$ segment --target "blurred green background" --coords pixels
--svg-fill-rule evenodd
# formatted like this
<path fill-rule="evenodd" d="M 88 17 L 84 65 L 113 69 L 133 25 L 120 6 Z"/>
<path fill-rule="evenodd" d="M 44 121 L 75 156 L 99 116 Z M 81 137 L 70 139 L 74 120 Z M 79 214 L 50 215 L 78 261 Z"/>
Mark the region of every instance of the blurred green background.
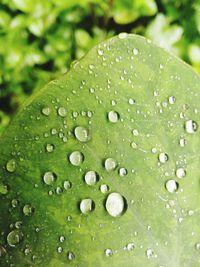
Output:
<path fill-rule="evenodd" d="M 93 46 L 103 40 L 121 32 L 138 33 L 151 39 L 158 45 L 165 48 L 180 57 L 193 66 L 196 71 L 200 74 L 200 0 L 97 0 L 0 0 L 0 135 L 3 130 L 22 103 L 31 93 L 39 88 L 52 79 L 67 71 L 72 61 L 80 58 Z"/>

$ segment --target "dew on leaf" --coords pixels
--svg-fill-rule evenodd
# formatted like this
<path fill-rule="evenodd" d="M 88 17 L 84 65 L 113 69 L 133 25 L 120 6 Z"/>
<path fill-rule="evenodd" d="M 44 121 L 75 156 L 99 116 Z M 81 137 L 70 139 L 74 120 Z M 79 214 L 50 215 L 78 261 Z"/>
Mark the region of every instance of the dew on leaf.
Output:
<path fill-rule="evenodd" d="M 56 192 L 59 196 L 59 194 L 63 193 L 63 189 L 61 187 L 57 187 L 56 190 Z"/>
<path fill-rule="evenodd" d="M 65 190 L 67 190 L 71 188 L 72 186 L 71 182 L 67 180 L 65 182 L 64 180 L 63 186 Z"/>
<path fill-rule="evenodd" d="M 106 249 L 105 249 L 104 253 L 106 257 L 109 257 L 113 255 L 113 253 L 112 249 L 108 248 Z"/>
<path fill-rule="evenodd" d="M 58 115 L 62 117 L 65 117 L 67 114 L 67 112 L 65 108 L 63 107 L 59 107 L 58 111 Z"/>
<path fill-rule="evenodd" d="M 161 154 L 160 152 L 158 159 L 159 157 L 159 161 L 162 163 L 165 163 L 168 159 L 168 155 L 167 154 L 162 152 Z"/>
<path fill-rule="evenodd" d="M 106 209 L 109 214 L 113 217 L 116 217 L 122 215 L 123 212 L 125 207 L 124 198 L 118 193 L 114 192 L 109 194 L 106 200 Z"/>
<path fill-rule="evenodd" d="M 46 107 L 42 108 L 42 114 L 46 116 L 49 116 L 51 112 L 51 109 L 49 107 Z"/>
<path fill-rule="evenodd" d="M 59 240 L 62 244 L 65 240 L 65 237 L 64 236 L 60 236 Z"/>
<path fill-rule="evenodd" d="M 90 140 L 90 137 L 88 129 L 84 127 L 80 126 L 79 126 L 75 128 L 74 132 L 75 136 L 77 139 L 78 140 L 81 142 L 86 142 Z"/>
<path fill-rule="evenodd" d="M 83 163 L 84 159 L 84 157 L 82 153 L 78 151 L 76 151 L 72 152 L 69 156 L 69 160 L 71 164 L 75 166 L 79 166 Z"/>
<path fill-rule="evenodd" d="M 26 204 L 25 206 L 24 204 L 23 211 L 24 215 L 26 216 L 30 216 L 33 212 L 34 210 L 32 206 L 28 204 Z"/>
<path fill-rule="evenodd" d="M 168 100 L 169 102 L 169 104 L 174 104 L 176 100 L 174 96 L 170 96 Z"/>
<path fill-rule="evenodd" d="M 173 193 L 177 191 L 178 189 L 178 183 L 174 180 L 170 179 L 172 180 L 168 180 L 165 185 L 166 188 L 168 192 Z"/>
<path fill-rule="evenodd" d="M 200 250 L 200 243 L 196 243 L 195 247 L 199 252 Z"/>
<path fill-rule="evenodd" d="M 117 168 L 117 163 L 115 159 L 111 158 L 107 158 L 104 163 L 104 164 L 106 171 L 111 171 L 115 170 L 116 166 Z"/>
<path fill-rule="evenodd" d="M 68 251 L 67 253 L 67 257 L 69 261 L 71 261 L 75 259 L 75 255 L 72 251 Z"/>
<path fill-rule="evenodd" d="M 115 111 L 111 110 L 113 111 L 109 111 L 108 114 L 108 119 L 111 123 L 115 123 L 118 122 L 119 118 L 119 114 Z"/>
<path fill-rule="evenodd" d="M 23 233 L 20 231 L 18 230 L 14 230 L 10 232 L 7 236 L 7 242 L 9 246 L 14 247 L 20 243 L 22 241 L 23 237 Z"/>
<path fill-rule="evenodd" d="M 178 168 L 176 171 L 176 175 L 178 178 L 182 178 L 185 177 L 186 173 L 185 169 L 183 168 Z"/>
<path fill-rule="evenodd" d="M 153 258 L 154 253 L 152 249 L 147 249 L 146 251 L 146 255 L 149 260 L 152 256 Z"/>
<path fill-rule="evenodd" d="M 93 211 L 95 207 L 94 201 L 93 200 L 88 198 L 89 199 L 85 199 L 81 200 L 80 205 L 80 209 L 83 214 L 85 214 L 89 213 Z"/>
<path fill-rule="evenodd" d="M 1 244 L 0 246 L 0 258 L 4 257 L 6 254 L 6 250 Z"/>
<path fill-rule="evenodd" d="M 45 184 L 49 185 L 53 184 L 53 183 L 56 179 L 56 175 L 52 172 L 49 171 L 47 172 L 43 175 L 43 180 Z"/>
<path fill-rule="evenodd" d="M 126 176 L 128 172 L 126 168 L 123 167 L 119 169 L 119 174 L 121 177 Z"/>
<path fill-rule="evenodd" d="M 85 174 L 84 179 L 86 183 L 87 184 L 91 186 L 96 184 L 98 180 L 98 176 L 96 172 L 94 171 L 89 171 Z"/>
<path fill-rule="evenodd" d="M 11 202 L 12 207 L 15 208 L 18 206 L 19 202 L 17 199 L 13 199 Z"/>
<path fill-rule="evenodd" d="M 128 243 L 126 247 L 127 250 L 129 251 L 133 251 L 135 247 L 134 244 L 135 243 Z"/>
<path fill-rule="evenodd" d="M 109 189 L 108 185 L 104 184 L 103 183 L 100 187 L 100 191 L 105 194 L 106 193 L 110 190 Z"/>
<path fill-rule="evenodd" d="M 53 152 L 54 148 L 55 148 L 53 144 L 47 144 L 46 147 L 46 151 L 49 153 Z"/>
<path fill-rule="evenodd" d="M 127 38 L 128 34 L 126 32 L 122 32 L 118 34 L 119 39 L 123 39 Z"/>
<path fill-rule="evenodd" d="M 8 161 L 6 165 L 6 167 L 7 171 L 12 173 L 13 172 L 16 170 L 16 161 L 13 159 L 12 159 Z"/>
<path fill-rule="evenodd" d="M 58 253 L 62 253 L 63 249 L 63 248 L 59 246 L 57 249 Z"/>
<path fill-rule="evenodd" d="M 192 120 L 189 120 L 185 122 L 185 128 L 186 132 L 192 134 L 196 132 L 198 128 L 198 126 L 196 122 Z"/>
<path fill-rule="evenodd" d="M 0 194 L 4 195 L 8 193 L 8 186 L 3 184 L 3 183 L 0 182 Z"/>
<path fill-rule="evenodd" d="M 134 55 L 138 55 L 139 54 L 139 50 L 137 48 L 133 48 L 133 53 Z"/>
<path fill-rule="evenodd" d="M 134 105 L 135 104 L 135 100 L 131 98 L 129 98 L 128 102 L 130 105 Z"/>

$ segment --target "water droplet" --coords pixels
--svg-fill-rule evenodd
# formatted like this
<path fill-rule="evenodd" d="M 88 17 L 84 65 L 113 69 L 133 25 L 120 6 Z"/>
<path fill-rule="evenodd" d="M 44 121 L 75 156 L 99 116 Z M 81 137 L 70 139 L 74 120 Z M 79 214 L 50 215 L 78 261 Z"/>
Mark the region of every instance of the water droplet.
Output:
<path fill-rule="evenodd" d="M 192 134 L 196 132 L 198 128 L 198 126 L 196 122 L 192 120 L 189 120 L 185 122 L 185 128 L 186 132 Z"/>
<path fill-rule="evenodd" d="M 71 261 L 75 259 L 75 256 L 73 252 L 69 251 L 68 250 L 67 256 L 68 260 L 69 260 Z"/>
<path fill-rule="evenodd" d="M 31 251 L 30 250 L 29 248 L 26 248 L 24 251 L 25 256 L 29 255 Z"/>
<path fill-rule="evenodd" d="M 162 152 L 162 153 L 159 154 L 159 160 L 161 163 L 165 163 L 168 159 L 168 155 L 167 154 Z"/>
<path fill-rule="evenodd" d="M 56 175 L 52 172 L 46 172 L 43 177 L 43 180 L 45 184 L 50 185 L 56 180 Z"/>
<path fill-rule="evenodd" d="M 119 174 L 121 177 L 126 176 L 128 172 L 126 168 L 120 168 L 119 170 Z"/>
<path fill-rule="evenodd" d="M 75 151 L 71 153 L 69 157 L 69 160 L 71 164 L 75 166 L 79 166 L 83 163 L 84 159 L 84 157 L 82 153 L 78 151 Z"/>
<path fill-rule="evenodd" d="M 131 142 L 131 144 L 130 144 L 133 149 L 137 149 L 138 146 L 137 145 L 135 142 Z"/>
<path fill-rule="evenodd" d="M 174 104 L 176 100 L 174 96 L 170 96 L 168 100 L 170 104 Z"/>
<path fill-rule="evenodd" d="M 48 107 L 44 107 L 42 110 L 42 114 L 46 116 L 49 116 L 51 112 L 51 109 Z"/>
<path fill-rule="evenodd" d="M 46 151 L 50 153 L 53 152 L 54 149 L 54 145 L 52 144 L 47 144 L 46 147 Z"/>
<path fill-rule="evenodd" d="M 109 189 L 109 188 L 106 184 L 102 184 L 100 187 L 100 191 L 103 193 L 107 193 Z"/>
<path fill-rule="evenodd" d="M 165 185 L 168 192 L 173 193 L 177 191 L 178 189 L 178 183 L 174 180 L 168 180 Z"/>
<path fill-rule="evenodd" d="M 63 189 L 61 187 L 57 187 L 56 189 L 56 193 L 59 194 L 63 193 Z"/>
<path fill-rule="evenodd" d="M 6 250 L 1 244 L 0 246 L 0 258 L 5 256 L 6 254 Z"/>
<path fill-rule="evenodd" d="M 0 194 L 3 194 L 4 195 L 8 193 L 8 186 L 3 184 L 3 183 L 0 182 Z"/>
<path fill-rule="evenodd" d="M 70 181 L 66 180 L 66 182 L 65 180 L 63 185 L 65 190 L 66 190 L 70 189 L 72 185 Z"/>
<path fill-rule="evenodd" d="M 58 111 L 58 115 L 62 117 L 65 117 L 67 114 L 67 112 L 65 108 L 63 107 L 59 107 Z"/>
<path fill-rule="evenodd" d="M 86 184 L 91 185 L 89 186 L 95 185 L 98 180 L 98 176 L 96 172 L 94 171 L 89 171 L 85 174 L 84 179 L 86 183 Z"/>
<path fill-rule="evenodd" d="M 126 247 L 128 251 L 133 251 L 135 247 L 134 244 L 135 243 L 128 243 Z"/>
<path fill-rule="evenodd" d="M 118 193 L 114 193 L 116 192 L 109 194 L 108 198 L 107 196 L 106 205 L 106 209 L 109 214 L 113 217 L 115 217 L 120 216 L 123 212 L 125 207 L 124 206 L 124 200 L 122 196 Z"/>
<path fill-rule="evenodd" d="M 62 253 L 63 249 L 63 248 L 59 246 L 57 249 L 58 253 Z"/>
<path fill-rule="evenodd" d="M 106 249 L 105 249 L 104 253 L 106 257 L 109 257 L 113 255 L 113 253 L 112 249 L 108 248 Z"/>
<path fill-rule="evenodd" d="M 95 207 L 94 201 L 91 199 L 83 199 L 80 204 L 80 209 L 83 214 L 85 214 L 89 213 L 93 211 Z"/>
<path fill-rule="evenodd" d="M 134 105 L 135 104 L 135 100 L 131 98 L 128 100 L 128 102 L 130 105 Z"/>
<path fill-rule="evenodd" d="M 19 203 L 17 199 L 13 199 L 11 202 L 12 207 L 15 208 L 17 207 Z"/>
<path fill-rule="evenodd" d="M 16 161 L 13 159 L 12 159 L 8 161 L 6 165 L 6 167 L 7 171 L 12 173 L 13 172 L 16 170 Z"/>
<path fill-rule="evenodd" d="M 118 34 L 119 39 L 123 39 L 127 38 L 128 34 L 126 32 L 122 32 Z"/>
<path fill-rule="evenodd" d="M 132 132 L 132 133 L 134 136 L 138 136 L 139 135 L 139 131 L 136 129 L 135 128 Z"/>
<path fill-rule="evenodd" d="M 182 168 L 178 168 L 176 171 L 176 175 L 178 178 L 182 178 L 185 177 L 186 173 L 186 171 Z"/>
<path fill-rule="evenodd" d="M 139 54 L 139 50 L 137 48 L 133 48 L 133 53 L 134 55 L 138 55 Z"/>
<path fill-rule="evenodd" d="M 108 171 L 112 171 L 115 170 L 116 166 L 117 168 L 117 163 L 115 159 L 111 158 L 107 158 L 105 161 L 104 165 L 106 170 Z"/>
<path fill-rule="evenodd" d="M 25 216 L 30 216 L 33 212 L 34 210 L 32 206 L 28 204 L 26 204 L 23 208 L 23 212 Z"/>
<path fill-rule="evenodd" d="M 200 243 L 196 243 L 195 247 L 199 252 L 200 250 Z"/>
<path fill-rule="evenodd" d="M 90 140 L 89 132 L 87 128 L 80 126 L 79 126 L 75 128 L 74 133 L 76 138 L 81 142 L 86 142 Z"/>
<path fill-rule="evenodd" d="M 102 49 L 98 49 L 97 53 L 98 51 L 98 55 L 102 56 L 103 54 L 103 50 Z"/>
<path fill-rule="evenodd" d="M 60 236 L 59 240 L 62 244 L 65 240 L 65 237 L 64 236 Z"/>
<path fill-rule="evenodd" d="M 152 257 L 153 257 L 154 253 L 152 250 L 153 249 L 147 249 L 146 251 L 146 255 L 148 259 Z"/>
<path fill-rule="evenodd" d="M 7 242 L 9 246 L 14 247 L 20 243 L 22 241 L 23 237 L 23 233 L 20 231 L 18 230 L 14 230 L 10 232 L 7 236 Z"/>
<path fill-rule="evenodd" d="M 113 123 L 116 123 L 119 119 L 119 114 L 115 111 L 112 111 L 108 112 L 108 120 Z"/>

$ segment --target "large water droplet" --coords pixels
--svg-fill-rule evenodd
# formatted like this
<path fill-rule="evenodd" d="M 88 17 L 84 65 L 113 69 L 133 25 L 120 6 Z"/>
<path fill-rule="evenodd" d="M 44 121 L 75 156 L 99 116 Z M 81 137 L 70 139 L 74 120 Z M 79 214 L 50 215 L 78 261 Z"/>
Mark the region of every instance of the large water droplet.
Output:
<path fill-rule="evenodd" d="M 85 182 L 89 185 L 91 185 L 89 186 L 95 185 L 98 180 L 98 176 L 96 172 L 94 171 L 89 171 L 85 174 L 84 178 Z"/>
<path fill-rule="evenodd" d="M 198 128 L 198 126 L 196 122 L 192 120 L 189 120 L 185 122 L 185 128 L 186 132 L 192 134 L 196 132 Z"/>
<path fill-rule="evenodd" d="M 106 170 L 108 171 L 112 171 L 115 170 L 116 166 L 117 168 L 117 163 L 115 159 L 111 158 L 107 158 L 105 161 L 104 165 Z"/>
<path fill-rule="evenodd" d="M 12 159 L 8 161 L 6 165 L 6 167 L 7 171 L 12 173 L 13 172 L 16 170 L 16 161 L 13 159 Z"/>
<path fill-rule="evenodd" d="M 87 128 L 80 126 L 79 126 L 75 128 L 74 133 L 76 138 L 81 142 L 86 142 L 90 140 L 89 132 Z"/>
<path fill-rule="evenodd" d="M 113 123 L 116 123 L 119 119 L 119 114 L 115 111 L 112 111 L 108 112 L 108 120 Z"/>
<path fill-rule="evenodd" d="M 80 209 L 83 214 L 85 214 L 89 213 L 94 210 L 95 206 L 94 201 L 91 199 L 83 199 L 80 204 Z"/>
<path fill-rule="evenodd" d="M 115 192 L 108 195 L 110 196 L 107 197 L 106 204 L 106 209 L 109 214 L 114 217 L 120 216 L 123 213 L 125 206 L 124 200 L 122 196 L 118 193 Z"/>
<path fill-rule="evenodd" d="M 58 115 L 62 117 L 65 117 L 67 114 L 67 112 L 65 108 L 63 107 L 59 107 L 58 111 Z"/>
<path fill-rule="evenodd" d="M 45 184 L 50 185 L 56 180 L 56 175 L 52 172 L 46 172 L 43 177 L 43 180 Z"/>
<path fill-rule="evenodd" d="M 71 164 L 75 166 L 79 166 L 83 163 L 84 159 L 84 157 L 82 153 L 78 151 L 76 151 L 72 152 L 69 156 L 69 160 Z"/>
<path fill-rule="evenodd" d="M 23 233 L 20 231 L 18 230 L 14 230 L 10 232 L 7 236 L 7 242 L 9 246 L 14 247 L 20 243 L 22 241 L 23 237 Z"/>
<path fill-rule="evenodd" d="M 177 191 L 178 189 L 178 183 L 174 180 L 170 179 L 172 180 L 168 180 L 165 185 L 168 192 L 173 193 Z"/>

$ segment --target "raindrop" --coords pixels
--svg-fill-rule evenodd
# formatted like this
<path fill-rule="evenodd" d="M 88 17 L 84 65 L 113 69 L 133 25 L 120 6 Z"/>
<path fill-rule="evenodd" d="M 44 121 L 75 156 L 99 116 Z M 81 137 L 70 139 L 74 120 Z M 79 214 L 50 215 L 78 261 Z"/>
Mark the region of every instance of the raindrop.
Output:
<path fill-rule="evenodd" d="M 71 164 L 75 166 L 79 166 L 83 163 L 84 159 L 84 157 L 82 153 L 78 151 L 76 151 L 72 152 L 69 156 L 69 160 Z"/>
<path fill-rule="evenodd" d="M 105 249 L 104 253 L 106 257 L 109 257 L 113 255 L 113 253 L 112 249 L 108 248 L 106 249 Z"/>
<path fill-rule="evenodd" d="M 120 168 L 119 170 L 119 174 L 121 177 L 126 176 L 128 172 L 126 168 Z"/>
<path fill-rule="evenodd" d="M 119 119 L 119 114 L 115 111 L 112 111 L 108 112 L 108 120 L 113 123 L 116 123 Z"/>
<path fill-rule="evenodd" d="M 123 39 L 127 38 L 128 34 L 126 32 L 122 32 L 118 34 L 119 39 Z"/>
<path fill-rule="evenodd" d="M 13 172 L 16 170 L 16 161 L 13 159 L 12 159 L 8 161 L 6 165 L 6 167 L 7 171 L 12 173 Z"/>
<path fill-rule="evenodd" d="M 176 171 L 176 175 L 178 178 L 182 178 L 185 177 L 186 173 L 186 171 L 182 168 L 178 168 Z"/>
<path fill-rule="evenodd" d="M 86 142 L 90 140 L 89 132 L 87 128 L 80 126 L 79 126 L 75 128 L 74 133 L 76 138 L 81 142 Z"/>
<path fill-rule="evenodd" d="M 134 244 L 135 243 L 128 243 L 126 247 L 128 251 L 133 251 L 135 247 Z"/>
<path fill-rule="evenodd" d="M 117 168 L 117 163 L 115 159 L 111 158 L 107 158 L 105 161 L 104 165 L 106 170 L 108 171 L 112 171 L 115 170 L 116 166 Z"/>
<path fill-rule="evenodd" d="M 34 210 L 32 206 L 28 204 L 26 204 L 23 208 L 23 212 L 25 216 L 30 216 L 33 212 Z"/>
<path fill-rule="evenodd" d="M 46 147 L 46 151 L 50 153 L 53 152 L 54 149 L 54 145 L 52 144 L 47 144 Z"/>
<path fill-rule="evenodd" d="M 133 53 L 134 55 L 138 55 L 139 54 L 139 50 L 137 48 L 133 48 Z"/>
<path fill-rule="evenodd" d="M 67 257 L 69 261 L 71 261 L 75 259 L 75 256 L 73 252 L 69 251 L 67 253 Z"/>
<path fill-rule="evenodd" d="M 123 197 L 118 193 L 115 192 L 108 195 L 110 196 L 107 197 L 106 204 L 106 209 L 109 214 L 113 217 L 115 217 L 120 216 L 123 212 L 125 207 L 124 207 L 125 205 Z"/>
<path fill-rule="evenodd" d="M 3 183 L 0 182 L 0 194 L 3 194 L 4 195 L 8 193 L 8 186 L 3 184 Z"/>
<path fill-rule="evenodd" d="M 58 253 L 62 253 L 63 249 L 63 248 L 59 246 L 57 249 Z"/>
<path fill-rule="evenodd" d="M 109 189 L 109 188 L 106 184 L 102 184 L 100 187 L 100 191 L 103 193 L 107 193 Z"/>
<path fill-rule="evenodd" d="M 45 184 L 50 185 L 56 180 L 56 175 L 52 172 L 46 172 L 43 177 L 43 180 Z"/>
<path fill-rule="evenodd" d="M 6 255 L 6 250 L 1 244 L 0 247 L 0 258 Z"/>
<path fill-rule="evenodd" d="M 66 109 L 64 107 L 60 107 L 58 110 L 58 115 L 62 117 L 65 117 L 67 113 Z"/>
<path fill-rule="evenodd" d="M 162 152 L 162 153 L 159 154 L 159 160 L 161 163 L 165 163 L 168 159 L 168 155 L 167 154 Z"/>
<path fill-rule="evenodd" d="M 7 242 L 9 246 L 14 247 L 20 243 L 22 241 L 23 237 L 23 233 L 20 231 L 18 230 L 14 230 L 10 232 L 7 236 Z"/>
<path fill-rule="evenodd" d="M 96 172 L 94 171 L 89 171 L 85 174 L 84 179 L 86 183 L 87 184 L 91 186 L 96 184 L 98 180 L 98 176 Z"/>
<path fill-rule="evenodd" d="M 196 243 L 196 245 L 195 246 L 198 251 L 200 251 L 200 243 Z"/>
<path fill-rule="evenodd" d="M 65 190 L 67 190 L 71 188 L 72 186 L 71 182 L 67 180 L 66 181 L 65 180 L 63 185 Z"/>
<path fill-rule="evenodd" d="M 85 214 L 89 213 L 93 211 L 95 207 L 94 201 L 91 199 L 83 199 L 80 204 L 80 209 L 83 214 Z"/>
<path fill-rule="evenodd" d="M 138 146 L 137 145 L 135 142 L 131 142 L 131 144 L 130 144 L 133 149 L 137 149 Z"/>
<path fill-rule="evenodd" d="M 146 255 L 148 259 L 152 257 L 153 257 L 154 253 L 152 250 L 153 249 L 147 249 L 146 251 Z"/>
<path fill-rule="evenodd" d="M 42 114 L 46 116 L 49 116 L 51 112 L 51 109 L 48 107 L 44 107 L 42 110 Z"/>
<path fill-rule="evenodd" d="M 102 56 L 103 54 L 103 50 L 102 49 L 98 49 L 98 55 Z"/>
<path fill-rule="evenodd" d="M 178 189 L 178 183 L 174 180 L 168 180 L 165 185 L 168 192 L 173 193 L 177 191 Z"/>
<path fill-rule="evenodd" d="M 192 134 L 196 132 L 198 128 L 198 126 L 196 122 L 192 120 L 189 120 L 185 122 L 185 128 L 186 132 Z"/>
<path fill-rule="evenodd" d="M 62 244 L 65 240 L 65 237 L 64 236 L 60 236 L 59 240 Z"/>
<path fill-rule="evenodd" d="M 176 100 L 174 96 L 170 96 L 168 100 L 170 104 L 174 104 Z"/>
<path fill-rule="evenodd" d="M 17 199 L 13 199 L 11 202 L 12 207 L 15 208 L 17 207 L 19 203 Z"/>
<path fill-rule="evenodd" d="M 128 102 L 130 105 L 134 105 L 135 104 L 135 100 L 131 98 L 128 100 Z"/>

